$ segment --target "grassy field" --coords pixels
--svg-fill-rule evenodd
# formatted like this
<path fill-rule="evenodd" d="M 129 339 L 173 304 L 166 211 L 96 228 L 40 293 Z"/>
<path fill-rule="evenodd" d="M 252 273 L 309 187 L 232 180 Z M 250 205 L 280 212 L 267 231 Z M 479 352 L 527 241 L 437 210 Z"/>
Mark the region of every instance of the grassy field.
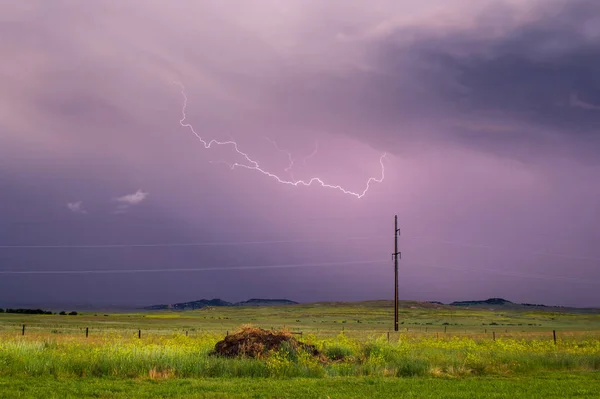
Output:
<path fill-rule="evenodd" d="M 600 314 L 591 312 L 558 311 L 551 309 L 472 309 L 405 302 L 401 310 L 401 332 L 390 332 L 392 303 L 376 301 L 353 304 L 332 303 L 273 307 L 230 307 L 181 312 L 106 313 L 86 313 L 74 316 L 0 314 L 0 397 L 51 397 L 48 393 L 63 397 L 337 397 L 552 397 L 591 397 L 600 387 Z M 216 342 L 245 323 L 268 329 L 287 329 L 298 332 L 297 339 L 315 345 L 327 359 L 317 359 L 301 351 L 285 349 L 263 359 L 225 359 L 208 355 Z M 553 331 L 557 332 L 557 343 L 553 339 Z"/>
<path fill-rule="evenodd" d="M 0 334 L 7 332 L 20 332 L 22 324 L 27 324 L 27 331 L 53 332 L 59 334 L 76 334 L 89 327 L 90 331 L 127 333 L 136 332 L 140 329 L 150 334 L 169 334 L 187 331 L 192 334 L 211 333 L 225 333 L 236 329 L 242 324 L 251 324 L 264 328 L 287 329 L 337 337 L 341 331 L 354 336 L 362 336 L 390 331 L 393 321 L 393 303 L 389 301 L 370 301 L 357 303 L 318 303 L 302 305 L 274 307 L 219 307 L 194 311 L 176 312 L 160 311 L 136 313 L 119 313 L 89 312 L 75 316 L 0 314 Z M 600 312 L 586 312 L 554 311 L 554 308 L 507 309 L 464 308 L 402 301 L 399 313 L 401 331 L 415 334 L 443 332 L 450 334 L 491 334 L 493 330 L 498 334 L 534 335 L 547 336 L 554 330 L 566 333 L 600 333 Z"/>
<path fill-rule="evenodd" d="M 34 381 L 30 378 L 12 378 L 0 377 L 0 398 L 38 398 L 53 399 L 94 397 L 126 399 L 135 398 L 253 398 L 345 399 L 349 398 L 374 399 L 405 398 L 448 398 L 452 399 L 467 398 L 485 398 L 489 399 L 516 398 L 562 399 L 571 397 L 584 398 L 597 398 L 600 375 L 591 373 L 546 373 L 532 376 L 507 378 L 486 377 L 455 379 L 427 378 L 406 378 L 402 379 L 380 378 L 370 378 L 290 379 L 284 380 L 239 378 L 234 380 L 221 378 L 153 380 L 104 378 L 61 379 L 39 378 Z"/>

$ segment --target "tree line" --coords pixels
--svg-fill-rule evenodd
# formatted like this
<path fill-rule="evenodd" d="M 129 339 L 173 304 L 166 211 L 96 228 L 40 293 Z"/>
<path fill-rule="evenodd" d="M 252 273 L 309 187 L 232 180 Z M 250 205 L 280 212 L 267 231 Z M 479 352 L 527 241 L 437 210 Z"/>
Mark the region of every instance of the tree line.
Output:
<path fill-rule="evenodd" d="M 64 315 L 71 315 L 73 316 L 79 314 L 75 311 L 68 312 L 62 311 L 59 313 L 53 313 L 52 311 L 48 311 L 41 309 L 22 309 L 24 308 L 13 309 L 9 308 L 5 309 L 0 308 L 0 313 L 4 313 L 25 314 L 50 315 L 57 315 L 55 314 Z"/>

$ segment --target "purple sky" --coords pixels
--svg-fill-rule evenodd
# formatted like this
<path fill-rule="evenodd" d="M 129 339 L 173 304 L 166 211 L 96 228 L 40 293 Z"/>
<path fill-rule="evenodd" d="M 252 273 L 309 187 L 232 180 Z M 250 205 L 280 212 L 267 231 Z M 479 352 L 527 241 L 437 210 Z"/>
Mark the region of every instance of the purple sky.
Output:
<path fill-rule="evenodd" d="M 393 298 L 393 215 L 398 214 L 402 230 L 400 299 L 452 301 L 504 297 L 513 301 L 600 307 L 600 3 L 595 0 L 383 0 L 379 1 L 321 0 L 184 1 L 134 0 L 112 1 L 24 0 L 1 3 L 0 8 L 0 307 L 18 304 L 117 304 L 142 305 L 218 297 L 232 301 L 258 297 L 284 297 L 301 301 Z M 361 199 L 328 187 L 283 184 L 259 171 L 229 145 L 204 146 L 191 130 L 180 125 L 184 98 L 176 81 L 183 83 L 187 97 L 186 120 L 204 140 L 233 141 L 265 170 L 287 181 L 318 179 L 360 194 L 370 177 L 381 178 L 380 156 L 386 152 L 384 182 L 373 182 Z M 229 245 L 149 246 L 145 244 L 217 243 Z"/>

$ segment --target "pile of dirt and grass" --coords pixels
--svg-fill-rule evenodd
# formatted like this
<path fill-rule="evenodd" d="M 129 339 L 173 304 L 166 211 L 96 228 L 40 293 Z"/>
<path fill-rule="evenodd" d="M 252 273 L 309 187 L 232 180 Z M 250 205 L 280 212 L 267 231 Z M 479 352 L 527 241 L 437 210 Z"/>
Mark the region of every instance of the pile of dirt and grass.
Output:
<path fill-rule="evenodd" d="M 216 343 L 215 348 L 212 354 L 227 357 L 237 357 L 266 358 L 271 352 L 276 352 L 284 348 L 288 350 L 297 351 L 305 351 L 315 357 L 323 358 L 323 355 L 319 352 L 315 346 L 300 342 L 294 338 L 290 332 L 286 331 L 272 331 L 246 326 L 234 334 L 228 335 L 222 340 Z"/>

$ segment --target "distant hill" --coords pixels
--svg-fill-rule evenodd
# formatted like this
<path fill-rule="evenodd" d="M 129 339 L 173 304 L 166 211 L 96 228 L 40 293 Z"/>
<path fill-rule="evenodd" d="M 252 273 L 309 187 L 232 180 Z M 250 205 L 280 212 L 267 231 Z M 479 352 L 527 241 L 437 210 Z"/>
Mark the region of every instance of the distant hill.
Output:
<path fill-rule="evenodd" d="M 570 308 L 559 306 L 550 306 L 541 304 L 521 303 L 514 302 L 501 298 L 491 298 L 484 300 L 457 301 L 447 304 L 437 301 L 420 302 L 416 301 L 400 301 L 399 305 L 403 308 L 419 308 L 430 309 L 446 307 L 450 309 L 452 307 L 495 308 L 496 307 L 508 310 L 514 310 L 535 309 L 539 311 L 567 311 L 588 312 L 597 313 L 599 309 L 591 308 Z M 237 307 L 241 306 L 248 307 L 299 305 L 299 303 L 288 299 L 275 299 L 253 298 L 248 300 L 233 303 L 219 299 L 203 299 L 195 301 L 170 304 L 163 304 L 144 307 L 145 310 L 193 310 L 206 308 L 225 307 Z M 385 300 L 372 300 L 374 301 L 350 302 L 318 302 L 307 304 L 303 306 L 355 306 L 366 307 L 393 306 L 393 301 Z"/>
<path fill-rule="evenodd" d="M 502 305 L 514 305 L 514 303 L 510 301 L 506 300 L 502 298 L 490 298 L 486 300 L 472 301 L 458 301 L 450 303 L 451 306 L 474 306 L 487 305 L 487 306 L 491 305 L 495 306 Z"/>
<path fill-rule="evenodd" d="M 290 305 L 294 305 L 299 303 L 286 299 L 259 299 L 255 298 L 249 300 L 235 303 L 234 306 L 271 306 Z"/>
<path fill-rule="evenodd" d="M 526 303 L 517 303 L 501 298 L 490 298 L 486 300 L 472 301 L 458 301 L 450 303 L 449 306 L 483 308 L 500 308 L 506 310 L 512 310 L 516 311 L 529 309 L 537 311 L 548 312 L 565 312 L 586 313 L 597 314 L 600 312 L 600 308 L 584 307 L 579 308 L 575 307 L 568 307 L 556 305 L 550 305 Z"/>
<path fill-rule="evenodd" d="M 154 305 L 143 308 L 149 310 L 190 310 L 201 309 L 207 307 L 239 306 L 269 306 L 292 305 L 299 303 L 286 299 L 266 299 L 254 298 L 249 300 L 233 303 L 218 299 L 210 299 L 212 300 L 203 299 L 195 301 L 171 304 L 166 304 Z"/>
<path fill-rule="evenodd" d="M 209 300 L 205 299 L 200 300 L 180 303 L 170 304 L 153 305 L 145 308 L 145 309 L 150 310 L 190 310 L 201 309 L 205 307 L 234 306 L 229 302 L 219 299 L 213 299 Z"/>

